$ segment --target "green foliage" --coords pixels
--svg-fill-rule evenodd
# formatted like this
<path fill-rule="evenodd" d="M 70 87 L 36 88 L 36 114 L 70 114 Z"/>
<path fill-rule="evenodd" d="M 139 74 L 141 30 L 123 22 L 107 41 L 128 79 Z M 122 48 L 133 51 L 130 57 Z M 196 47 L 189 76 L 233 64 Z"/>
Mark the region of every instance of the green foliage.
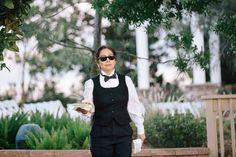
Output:
<path fill-rule="evenodd" d="M 50 132 L 51 131 L 55 128 L 56 129 L 60 128 L 60 127 L 64 125 L 59 125 L 58 122 L 60 122 L 57 118 L 53 118 L 55 117 L 51 114 L 46 112 L 47 113 L 41 113 L 41 112 L 37 110 L 37 111 L 31 114 L 30 118 L 30 122 L 33 123 L 38 124 L 40 127 L 44 128 Z"/>
<path fill-rule="evenodd" d="M 188 11 L 189 13 L 193 12 L 202 13 L 206 13 L 208 7 L 217 2 L 216 0 L 211 0 L 202 2 L 200 1 L 184 1 L 186 0 L 178 1 L 137 1 L 132 0 L 128 2 L 122 0 L 115 1 L 101 0 L 103 1 L 93 0 L 92 3 L 95 9 L 101 13 L 105 17 L 112 21 L 124 22 L 118 25 L 123 25 L 127 26 L 129 24 L 139 25 L 147 22 L 148 28 L 150 30 L 159 26 L 162 25 L 166 26 L 168 29 L 172 27 L 171 23 L 176 19 L 178 20 L 182 19 L 182 15 Z M 199 64 L 203 69 L 207 69 L 209 64 L 210 56 L 209 51 L 204 51 L 197 50 L 196 46 L 192 46 L 193 35 L 189 32 L 184 31 L 179 34 L 170 34 L 169 37 L 174 42 L 178 52 L 177 58 L 173 60 L 174 65 L 182 72 L 189 72 L 192 65 L 195 64 Z M 150 67 L 156 67 L 158 61 L 154 62 L 161 56 L 151 56 L 149 57 L 155 61 L 150 61 L 154 65 Z M 119 31 L 116 32 L 122 32 L 126 38 L 125 29 L 120 28 L 116 27 L 114 28 Z M 126 45 L 127 42 L 122 44 L 117 44 L 117 46 L 121 46 Z M 117 37 L 120 43 L 122 39 L 119 40 L 119 36 L 114 36 Z M 132 54 L 127 53 L 129 54 L 125 56 L 132 56 Z M 153 73 L 156 73 L 155 68 Z M 113 11 L 118 9 L 120 11 Z M 128 5 L 124 5 L 126 2 Z M 110 35 L 109 32 L 106 34 Z M 125 67 L 124 65 L 120 67 Z M 121 29 L 121 31 L 118 30 Z"/>
<path fill-rule="evenodd" d="M 45 5 L 41 6 L 32 6 L 31 13 L 30 11 L 29 19 L 36 17 L 39 19 L 23 24 L 22 28 L 25 35 L 28 38 L 35 36 L 38 42 L 37 48 L 40 53 L 40 55 L 27 59 L 27 61 L 30 65 L 30 74 L 35 75 L 38 73 L 42 73 L 46 70 L 50 70 L 52 75 L 71 70 L 80 70 L 89 75 L 90 73 L 90 64 L 88 66 L 88 61 L 91 63 L 92 57 L 92 49 L 86 46 L 87 36 L 84 36 L 85 27 L 90 29 L 92 28 L 93 18 L 92 16 L 82 11 L 77 8 L 72 0 L 65 1 L 58 3 L 57 2 L 55 6 L 55 1 L 51 0 L 46 0 Z M 60 13 L 68 8 L 68 7 L 73 8 L 74 11 L 69 13 L 71 16 L 64 16 L 64 14 L 58 14 Z"/>
<path fill-rule="evenodd" d="M 222 17 L 218 19 L 217 28 L 216 26 L 217 31 L 221 32 L 221 67 L 222 69 L 226 69 L 228 70 L 223 70 L 221 71 L 222 75 L 222 80 L 223 84 L 235 84 L 236 72 L 236 27 L 236 11 L 235 11 L 230 14 L 228 15 L 229 14 L 222 15 Z"/>
<path fill-rule="evenodd" d="M 236 72 L 236 26 L 235 28 L 236 22 L 236 1 L 234 0 L 228 0 L 226 1 L 220 1 L 220 4 L 216 5 L 211 8 L 213 14 L 210 18 L 213 22 L 212 21 L 213 24 L 211 29 L 215 31 L 220 37 L 220 52 L 221 68 L 222 84 L 235 84 Z"/>
<path fill-rule="evenodd" d="M 232 53 L 235 55 L 236 53 L 236 43 L 235 45 L 236 37 L 236 26 L 235 28 L 236 22 L 236 16 L 234 12 L 233 14 L 229 15 L 222 15 L 218 20 L 218 21 L 217 25 L 216 30 L 222 33 L 222 34 L 226 39 L 229 42 L 226 44 L 230 44 L 230 42 L 232 46 L 228 50 L 227 54 Z"/>
<path fill-rule="evenodd" d="M 42 128 L 42 132 L 31 132 L 27 133 L 27 141 L 26 139 L 27 148 L 34 149 L 88 149 L 90 141 L 89 139 L 90 125 L 84 122 L 78 118 L 73 119 L 67 114 L 65 114 L 60 117 L 55 117 L 49 113 L 45 113 L 43 114 L 38 111 L 34 113 L 26 113 L 18 112 L 10 116 L 0 117 L 0 147 L 4 149 L 16 149 L 15 143 L 15 139 L 18 129 L 19 131 L 20 126 L 24 124 L 31 123 L 38 124 Z"/>
<path fill-rule="evenodd" d="M 20 40 L 19 36 L 22 36 L 22 32 L 20 30 L 20 25 L 24 22 L 25 18 L 27 15 L 30 8 L 30 4 L 33 0 L 20 0 L 22 1 L 16 0 L 4 0 L 0 1 L 0 62 L 2 62 L 3 60 L 3 51 L 4 49 L 8 49 L 12 51 L 18 51 L 18 46 L 17 48 L 16 41 Z M 2 66 L 1 64 L 5 64 L 4 63 L 0 63 L 0 66 Z"/>
<path fill-rule="evenodd" d="M 216 20 L 216 27 L 212 29 L 214 30 L 220 35 L 220 39 L 221 65 L 222 84 L 235 84 L 236 72 L 236 26 L 235 28 L 236 22 L 236 1 L 234 0 L 228 0 L 226 1 L 221 1 L 221 4 L 213 8 L 214 13 L 219 16 Z"/>
<path fill-rule="evenodd" d="M 63 127 L 63 128 L 59 130 L 54 130 L 53 128 L 50 132 L 44 129 L 41 133 L 37 133 L 31 132 L 27 133 L 26 138 L 27 136 L 27 138 L 26 142 L 28 146 L 29 144 L 30 149 L 71 149 L 72 147 L 69 141 L 69 140 L 66 128 Z"/>
<path fill-rule="evenodd" d="M 200 147 L 205 145 L 206 143 L 206 124 L 205 119 L 198 119 L 193 116 L 189 111 L 185 114 L 181 113 L 177 113 L 177 112 L 173 115 L 170 114 L 164 115 L 163 114 L 158 112 L 159 113 L 149 114 L 149 116 L 145 121 L 145 127 L 147 139 L 148 143 L 153 147 L 158 148 L 164 148 L 185 147 Z"/>
<path fill-rule="evenodd" d="M 15 113 L 11 116 L 1 116 L 0 119 L 0 147 L 6 149 L 14 149 L 15 147 L 15 139 L 17 132 L 21 125 L 26 123 L 28 122 L 27 117 L 29 115 L 21 112 L 16 112 L 18 113 Z"/>
<path fill-rule="evenodd" d="M 236 54 L 236 27 L 235 29 L 236 21 L 236 1 L 234 0 L 229 0 L 225 1 L 221 1 L 221 3 L 220 5 L 213 8 L 214 12 L 220 16 L 217 19 L 217 21 L 216 26 L 214 30 L 218 32 L 222 38 L 221 41 L 223 40 L 223 44 L 221 44 L 223 52 L 228 55 L 229 54 Z"/>
<path fill-rule="evenodd" d="M 6 63 L 1 63 L 0 66 L 0 71 L 4 69 L 2 68 L 6 68 L 10 73 L 10 69 L 6 66 Z M 3 56 L 0 56 L 2 59 L 3 61 Z M 1 59 L 0 58 L 0 60 L 1 60 Z"/>
<path fill-rule="evenodd" d="M 85 40 L 84 33 L 83 28 L 88 27 L 92 20 L 91 15 L 85 15 L 75 6 L 71 0 L 65 1 L 58 3 L 52 0 L 46 0 L 45 5 L 41 6 L 32 6 L 28 19 L 28 22 L 23 24 L 21 27 L 23 31 L 26 38 L 23 42 L 27 41 L 27 39 L 32 37 L 32 36 L 36 37 L 38 43 L 37 46 L 37 53 L 32 54 L 32 52 L 26 52 L 24 61 L 28 68 L 31 76 L 31 81 L 29 82 L 28 89 L 25 90 L 26 95 L 25 102 L 35 102 L 53 100 L 60 100 L 64 106 L 69 103 L 74 103 L 76 100 L 70 96 L 66 96 L 61 92 L 57 92 L 56 83 L 52 81 L 45 78 L 46 82 L 44 86 L 44 90 L 38 95 L 42 96 L 36 98 L 32 96 L 38 86 L 36 82 L 38 81 L 38 77 L 41 73 L 44 77 L 46 73 L 54 77 L 63 76 L 67 71 L 72 71 L 85 74 L 85 77 L 88 78 L 91 70 L 90 69 L 92 63 L 93 65 L 91 52 L 89 48 L 83 45 Z M 70 16 L 66 17 L 64 16 L 68 14 L 58 14 L 60 13 L 68 8 L 68 7 L 73 8 L 74 11 Z M 84 21 L 81 23 L 77 21 Z M 78 93 L 72 93 L 76 95 Z M 34 20 L 30 20 L 33 18 Z"/>
<path fill-rule="evenodd" d="M 17 33 L 15 32 L 10 32 L 6 33 L 6 29 L 5 28 L 1 28 L 0 31 L 0 41 L 1 45 L 0 46 L 1 54 L 2 52 L 5 48 L 10 50 L 13 51 L 18 51 L 18 47 L 16 45 L 16 41 L 20 39 L 17 35 Z"/>
<path fill-rule="evenodd" d="M 117 0 L 113 1 L 107 0 L 93 0 L 92 2 L 93 6 L 102 16 L 106 17 L 110 20 L 118 22 L 119 21 L 129 24 L 133 24 L 138 25 L 142 24 L 146 22 L 150 25 L 156 25 L 164 24 L 170 28 L 171 20 L 175 19 L 179 20 L 182 19 L 182 15 L 187 11 L 190 12 L 205 13 L 210 5 L 214 4 L 219 0 L 210 0 L 204 1 L 198 0 L 194 1 L 184 0 L 175 1 L 169 0 L 144 0 L 146 1 L 140 0 L 131 0 L 127 1 L 123 0 Z"/>
<path fill-rule="evenodd" d="M 191 65 L 198 63 L 202 69 L 207 69 L 208 65 L 209 67 L 210 57 L 210 52 L 208 51 L 202 51 L 197 49 L 197 46 L 192 44 L 193 38 L 192 34 L 189 32 L 184 31 L 179 34 L 180 35 L 174 34 L 169 34 L 168 38 L 175 43 L 175 44 L 177 51 L 177 58 L 174 62 L 174 65 L 182 72 L 188 71 L 191 67 Z"/>
<path fill-rule="evenodd" d="M 26 142 L 31 149 L 84 149 L 88 148 L 90 142 L 89 138 L 90 126 L 86 123 L 77 118 L 78 119 L 74 119 L 70 118 L 67 114 L 62 115 L 62 117 L 53 117 L 53 115 L 48 113 L 42 114 L 38 112 L 34 113 L 36 114 L 32 114 L 30 121 L 33 123 L 39 124 L 44 130 L 40 133 L 42 134 L 34 133 L 29 133 L 27 136 L 27 140 Z"/>
<path fill-rule="evenodd" d="M 107 44 L 115 49 L 117 54 L 117 61 L 116 70 L 120 73 L 129 75 L 131 77 L 135 84 L 137 84 L 137 74 L 134 67 L 136 66 L 136 61 L 137 59 L 136 54 L 135 39 L 134 30 L 130 30 L 127 24 L 119 23 L 112 22 L 110 26 L 104 31 L 104 35 L 106 36 L 106 40 Z M 126 63 L 129 63 L 133 66 L 127 66 Z"/>
<path fill-rule="evenodd" d="M 76 120 L 67 122 L 66 127 L 68 131 L 68 133 L 69 139 L 73 139 L 71 141 L 72 148 L 81 149 L 88 149 L 89 143 L 90 143 L 89 136 L 90 128 L 87 123 L 85 123 L 79 120 L 80 119 L 74 119 Z"/>

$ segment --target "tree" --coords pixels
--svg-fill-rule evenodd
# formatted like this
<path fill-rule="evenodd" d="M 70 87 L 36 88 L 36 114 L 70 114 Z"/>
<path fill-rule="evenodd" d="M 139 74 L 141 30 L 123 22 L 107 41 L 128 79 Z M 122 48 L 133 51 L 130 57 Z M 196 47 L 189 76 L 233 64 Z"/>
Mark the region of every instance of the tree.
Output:
<path fill-rule="evenodd" d="M 102 16 L 106 17 L 111 20 L 116 21 L 121 21 L 130 24 L 138 25 L 142 24 L 146 22 L 150 25 L 160 25 L 166 24 L 166 26 L 170 24 L 172 19 L 180 20 L 186 11 L 190 12 L 205 13 L 209 5 L 215 4 L 216 0 L 208 0 L 204 1 L 198 0 L 194 1 L 182 0 L 174 1 L 176 0 L 131 0 L 127 1 L 123 0 L 92 0 L 92 5 L 93 3 L 94 8 L 100 12 Z"/>
<path fill-rule="evenodd" d="M 0 70 L 1 70 L 5 67 L 7 68 L 5 63 L 2 61 L 4 60 L 3 53 L 4 49 L 7 49 L 13 51 L 18 51 L 18 46 L 17 48 L 16 41 L 17 41 L 22 37 L 22 33 L 20 29 L 20 27 L 24 21 L 26 16 L 27 16 L 30 8 L 30 4 L 33 0 L 20 0 L 22 1 L 16 0 L 2 0 L 0 3 Z"/>
<path fill-rule="evenodd" d="M 39 54 L 42 57 L 39 64 L 41 71 L 42 72 L 51 66 L 51 73 L 54 74 L 58 73 L 63 70 L 65 71 L 73 69 L 78 66 L 92 56 L 94 52 L 92 47 L 92 43 L 89 43 L 84 34 L 85 31 L 93 35 L 94 19 L 93 15 L 87 13 L 80 10 L 79 7 L 80 1 L 75 3 L 72 0 L 64 1 L 46 0 L 47 3 L 42 6 L 37 5 L 32 7 L 31 17 L 29 18 L 29 23 L 23 25 L 23 29 L 25 33 L 27 38 L 35 36 L 38 42 L 38 48 Z M 85 68 L 80 70 L 90 73 L 90 68 Z M 37 20 L 31 21 L 30 19 L 37 17 Z"/>
<path fill-rule="evenodd" d="M 217 31 L 220 36 L 221 44 L 220 46 L 221 54 L 222 78 L 223 84 L 235 84 L 236 72 L 236 26 L 236 1 L 232 0 L 228 0 L 226 1 L 222 1 L 220 5 L 213 8 L 216 15 L 220 14 L 217 23 L 215 28 L 212 28 L 216 31 Z M 220 13 L 219 12 L 220 9 Z"/>
<path fill-rule="evenodd" d="M 25 34 L 25 40 L 35 37 L 38 43 L 36 53 L 26 52 L 31 55 L 26 55 L 25 61 L 29 68 L 30 76 L 30 83 L 24 90 L 26 99 L 22 99 L 22 103 L 29 101 L 38 101 L 30 96 L 38 86 L 36 82 L 42 81 L 49 82 L 53 81 L 54 77 L 62 76 L 67 72 L 73 70 L 78 72 L 82 72 L 87 79 L 91 74 L 91 64 L 87 61 L 94 59 L 91 57 L 95 54 L 91 43 L 88 42 L 88 36 L 93 34 L 93 30 L 88 33 L 92 33 L 88 35 L 84 32 L 94 28 L 94 18 L 92 14 L 81 10 L 79 5 L 87 2 L 81 1 L 75 3 L 71 0 L 65 1 L 45 0 L 44 5 L 37 4 L 33 5 L 26 23 L 22 24 L 22 29 Z M 44 89 L 44 93 L 50 92 L 57 89 L 53 87 L 49 92 L 50 88 Z M 44 75 L 46 73 L 50 75 L 50 79 Z M 39 99 L 42 100 L 47 98 L 45 96 Z M 64 105 L 67 102 L 63 102 Z"/>
<path fill-rule="evenodd" d="M 117 54 L 117 58 L 118 62 L 117 63 L 116 70 L 121 73 L 129 75 L 134 81 L 135 85 L 137 82 L 137 73 L 135 72 L 136 64 L 136 57 L 137 59 L 135 52 L 136 51 L 135 46 L 135 31 L 130 29 L 129 29 L 128 25 L 122 24 L 124 23 L 111 22 L 111 25 L 104 30 L 105 39 L 108 45 L 112 47 L 116 50 Z"/>
<path fill-rule="evenodd" d="M 213 10 L 214 15 L 215 15 L 219 14 L 215 29 L 223 38 L 225 38 L 226 43 L 224 45 L 222 50 L 224 51 L 224 49 L 228 48 L 228 53 L 231 53 L 236 54 L 236 26 L 235 28 L 236 22 L 236 1 L 232 0 L 228 0 L 226 1 L 222 1 L 219 5 L 214 7 Z M 220 13 L 219 11 L 220 9 Z"/>
<path fill-rule="evenodd" d="M 124 22 L 124 23 L 138 26 L 142 24 L 146 24 L 150 27 L 155 27 L 160 26 L 169 29 L 172 27 L 173 22 L 182 20 L 184 14 L 189 14 L 193 13 L 206 14 L 209 10 L 209 6 L 216 4 L 218 0 L 208 0 L 203 2 L 199 0 L 195 1 L 190 1 L 182 0 L 176 1 L 172 0 L 168 1 L 160 0 L 162 1 L 150 0 L 144 0 L 146 1 L 138 0 L 132 0 L 128 1 L 120 0 L 115 1 L 105 0 L 93 0 L 92 3 L 95 9 L 100 12 L 100 14 L 112 21 L 120 22 Z M 190 66 L 188 65 L 198 63 L 202 68 L 206 69 L 209 62 L 209 52 L 204 52 L 196 49 L 196 46 L 192 44 L 193 37 L 190 32 L 183 31 L 178 34 L 173 34 L 168 37 L 175 42 L 178 50 L 183 49 L 190 53 L 179 53 L 182 51 L 178 51 L 177 59 L 173 60 L 175 66 L 177 66 L 180 71 L 186 71 Z"/>

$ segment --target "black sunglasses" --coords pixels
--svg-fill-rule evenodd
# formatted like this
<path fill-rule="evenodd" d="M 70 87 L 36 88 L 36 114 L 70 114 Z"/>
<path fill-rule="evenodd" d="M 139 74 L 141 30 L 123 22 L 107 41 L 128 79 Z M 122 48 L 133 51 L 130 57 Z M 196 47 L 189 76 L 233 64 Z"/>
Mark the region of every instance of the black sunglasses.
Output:
<path fill-rule="evenodd" d="M 99 60 L 103 62 L 105 62 L 108 58 L 110 60 L 114 60 L 116 57 L 112 55 L 113 56 L 109 56 L 99 57 L 96 59 Z"/>

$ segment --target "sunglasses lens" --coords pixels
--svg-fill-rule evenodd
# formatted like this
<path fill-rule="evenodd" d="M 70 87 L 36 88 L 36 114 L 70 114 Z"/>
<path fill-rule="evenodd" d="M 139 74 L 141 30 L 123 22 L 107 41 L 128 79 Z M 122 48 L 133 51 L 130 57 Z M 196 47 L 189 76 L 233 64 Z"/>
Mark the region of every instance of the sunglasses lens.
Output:
<path fill-rule="evenodd" d="M 115 56 L 107 56 L 105 57 L 99 57 L 98 59 L 103 62 L 104 62 L 108 59 L 107 58 L 110 60 L 114 60 L 115 58 Z"/>
<path fill-rule="evenodd" d="M 108 56 L 109 60 L 114 60 L 115 58 L 115 56 Z"/>
<path fill-rule="evenodd" d="M 100 57 L 99 59 L 103 62 L 107 60 L 107 57 Z"/>

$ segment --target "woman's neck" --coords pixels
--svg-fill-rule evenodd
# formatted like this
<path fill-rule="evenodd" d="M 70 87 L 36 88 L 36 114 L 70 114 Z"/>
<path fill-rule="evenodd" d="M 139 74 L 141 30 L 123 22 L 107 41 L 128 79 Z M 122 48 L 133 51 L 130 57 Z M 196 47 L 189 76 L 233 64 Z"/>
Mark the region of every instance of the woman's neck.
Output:
<path fill-rule="evenodd" d="M 105 75 L 109 76 L 113 74 L 114 74 L 115 70 L 109 71 L 103 71 L 102 69 L 101 73 Z"/>

